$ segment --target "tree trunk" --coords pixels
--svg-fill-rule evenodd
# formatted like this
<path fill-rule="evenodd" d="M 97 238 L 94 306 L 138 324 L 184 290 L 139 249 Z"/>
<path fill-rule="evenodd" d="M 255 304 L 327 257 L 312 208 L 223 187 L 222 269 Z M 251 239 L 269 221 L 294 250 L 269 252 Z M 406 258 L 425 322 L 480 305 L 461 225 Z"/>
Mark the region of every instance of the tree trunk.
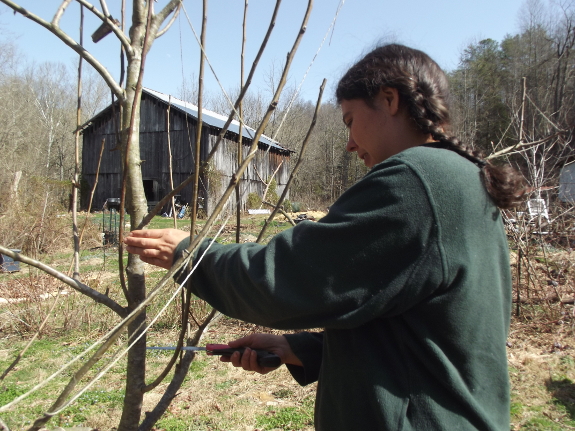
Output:
<path fill-rule="evenodd" d="M 138 100 L 141 94 L 136 94 L 136 85 L 140 71 L 141 57 L 141 48 L 134 51 L 134 57 L 128 63 L 126 90 L 126 101 L 123 105 L 121 122 L 123 147 L 122 153 L 127 170 L 126 181 L 126 209 L 130 217 L 131 226 L 137 226 L 147 213 L 147 203 L 144 191 L 142 178 L 139 140 L 140 120 L 140 104 Z M 117 431 L 136 431 L 140 421 L 145 381 L 146 336 L 143 330 L 146 319 L 146 313 L 142 312 L 128 327 L 129 342 L 141 336 L 129 351 L 127 359 L 126 389 L 122 416 Z M 146 289 L 143 263 L 137 255 L 128 254 L 128 266 L 126 268 L 129 312 L 138 306 L 146 297 Z M 132 119 L 132 109 L 135 109 L 131 133 L 128 133 Z M 140 30 L 143 36 L 145 29 L 145 22 Z M 126 142 L 130 136 L 130 143 Z"/>
<path fill-rule="evenodd" d="M 18 193 L 19 183 L 21 179 L 22 175 L 22 171 L 19 171 L 15 172 L 10 190 L 10 199 L 11 201 L 19 199 L 18 198 Z"/>

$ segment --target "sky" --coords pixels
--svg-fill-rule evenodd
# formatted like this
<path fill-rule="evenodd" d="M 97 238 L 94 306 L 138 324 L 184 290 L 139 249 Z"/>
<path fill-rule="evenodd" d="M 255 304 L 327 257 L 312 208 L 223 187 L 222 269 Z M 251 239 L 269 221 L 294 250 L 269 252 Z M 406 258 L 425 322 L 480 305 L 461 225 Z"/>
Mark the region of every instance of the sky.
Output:
<path fill-rule="evenodd" d="M 328 80 L 325 98 L 332 98 L 338 80 L 350 66 L 379 42 L 394 41 L 425 51 L 447 71 L 457 68 L 462 50 L 471 43 L 490 38 L 500 42 L 505 36 L 519 32 L 519 12 L 526 0 L 437 0 L 433 2 L 426 0 L 315 0 L 309 22 L 288 77 L 288 86 L 300 89 L 301 98 L 315 102 L 323 77 Z M 182 12 L 169 31 L 155 42 L 147 58 L 143 85 L 158 91 L 177 96 L 181 90 L 183 79 L 197 81 L 200 52 L 191 27 L 199 35 L 201 28 L 201 0 L 184 0 L 186 14 Z M 206 54 L 226 92 L 238 87 L 240 80 L 240 59 L 244 0 L 208 0 Z M 63 62 L 73 68 L 77 68 L 77 55 L 49 31 L 19 14 L 14 14 L 6 5 L 0 5 L 0 39 L 14 40 L 26 61 L 38 63 L 46 61 Z M 254 90 L 270 95 L 270 76 L 278 76 L 297 35 L 307 6 L 307 0 L 283 0 L 274 31 L 258 67 L 252 86 Z M 275 0 L 249 0 L 245 62 L 246 77 L 269 24 Z M 119 42 L 112 34 L 95 45 L 89 37 L 100 23 L 91 12 L 85 10 L 84 45 L 115 77 L 119 78 Z M 61 0 L 19 0 L 19 4 L 49 22 Z M 79 5 L 73 1 L 61 21 L 61 28 L 78 40 Z M 222 91 L 206 64 L 206 91 L 213 95 Z M 107 0 L 112 17 L 120 18 L 120 0 Z M 159 0 L 153 4 L 157 12 L 168 0 Z M 339 13 L 334 26 L 330 29 L 339 7 Z M 93 1 L 93 5 L 100 6 L 100 1 Z"/>

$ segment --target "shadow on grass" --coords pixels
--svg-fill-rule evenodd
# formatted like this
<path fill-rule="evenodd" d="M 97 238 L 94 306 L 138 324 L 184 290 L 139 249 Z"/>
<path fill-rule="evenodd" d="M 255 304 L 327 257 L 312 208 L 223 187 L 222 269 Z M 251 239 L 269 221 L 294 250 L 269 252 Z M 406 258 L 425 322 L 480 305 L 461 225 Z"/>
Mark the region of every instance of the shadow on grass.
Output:
<path fill-rule="evenodd" d="M 554 403 L 558 405 L 563 406 L 566 412 L 569 416 L 571 420 L 575 420 L 575 382 L 564 376 L 560 376 L 556 378 L 552 377 L 545 382 L 547 389 L 554 399 Z"/>

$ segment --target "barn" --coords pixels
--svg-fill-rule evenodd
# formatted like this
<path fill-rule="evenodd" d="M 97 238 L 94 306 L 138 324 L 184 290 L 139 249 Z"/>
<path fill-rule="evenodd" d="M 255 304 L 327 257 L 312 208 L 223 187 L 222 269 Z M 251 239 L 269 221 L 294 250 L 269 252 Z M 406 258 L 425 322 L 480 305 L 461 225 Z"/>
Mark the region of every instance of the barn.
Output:
<path fill-rule="evenodd" d="M 172 189 L 170 178 L 170 158 L 172 166 L 172 179 L 175 187 L 193 174 L 195 165 L 194 161 L 198 107 L 168 95 L 148 89 L 142 91 L 140 121 L 140 143 L 144 189 L 150 210 L 159 200 Z M 90 194 L 96 180 L 101 146 L 104 140 L 104 150 L 101 159 L 92 208 L 100 209 L 108 198 L 120 198 L 122 175 L 121 155 L 117 148 L 117 128 L 119 118 L 117 106 L 110 105 L 82 126 L 83 145 L 82 154 L 82 185 L 81 202 L 84 209 L 88 207 Z M 273 177 L 277 183 L 277 194 L 282 193 L 289 177 L 289 160 L 292 152 L 270 138 L 262 135 L 258 144 L 257 153 L 241 179 L 241 197 L 243 210 L 249 193 L 255 193 L 262 197 L 266 185 L 261 181 Z M 239 123 L 234 119 L 211 162 L 207 171 L 200 179 L 200 200 L 208 216 L 228 184 L 237 167 L 237 144 L 239 136 Z M 200 150 L 202 161 L 207 159 L 227 118 L 204 108 L 202 112 L 202 132 Z M 243 152 L 246 157 L 255 135 L 255 130 L 244 126 L 242 130 Z M 191 202 L 192 186 L 188 185 L 180 192 L 182 201 Z M 234 204 L 230 200 L 225 209 L 230 211 Z"/>

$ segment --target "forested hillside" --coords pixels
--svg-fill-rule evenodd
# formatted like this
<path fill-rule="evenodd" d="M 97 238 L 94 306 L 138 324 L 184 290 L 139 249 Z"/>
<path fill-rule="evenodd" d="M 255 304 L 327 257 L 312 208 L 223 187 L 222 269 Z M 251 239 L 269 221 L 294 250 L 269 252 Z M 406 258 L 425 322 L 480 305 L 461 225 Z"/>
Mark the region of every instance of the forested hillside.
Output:
<path fill-rule="evenodd" d="M 503 151 L 500 158 L 512 155 L 511 160 L 520 166 L 532 187 L 556 186 L 559 169 L 571 159 L 571 143 L 574 120 L 575 59 L 571 52 L 575 43 L 575 7 L 565 2 L 555 4 L 529 0 L 520 14 L 520 32 L 499 41 L 487 38 L 468 45 L 461 53 L 459 67 L 449 72 L 452 92 L 452 133 L 468 144 L 488 155 Z M 70 181 L 73 170 L 73 151 L 76 108 L 76 70 L 74 65 L 55 62 L 36 64 L 18 51 L 18 46 L 5 35 L 0 48 L 0 115 L 3 127 L 0 137 L 0 196 L 9 193 L 14 184 L 15 175 L 21 171 L 21 182 L 41 178 L 57 181 Z M 367 171 L 360 160 L 345 151 L 346 133 L 338 107 L 327 93 L 305 162 L 290 193 L 292 201 L 300 201 L 310 208 L 327 206 Z M 264 133 L 298 152 L 313 113 L 313 103 L 294 96 L 296 88 L 288 88 Z M 82 116 L 85 121 L 110 102 L 110 94 L 102 80 L 86 66 L 83 81 Z M 269 91 L 248 94 L 244 101 L 244 116 L 248 125 L 256 126 L 265 111 L 267 99 L 276 85 L 277 73 L 272 66 L 268 74 Z M 222 113 L 227 112 L 227 100 L 209 88 L 204 103 L 207 108 Z M 194 77 L 190 77 L 178 96 L 194 102 Z"/>

